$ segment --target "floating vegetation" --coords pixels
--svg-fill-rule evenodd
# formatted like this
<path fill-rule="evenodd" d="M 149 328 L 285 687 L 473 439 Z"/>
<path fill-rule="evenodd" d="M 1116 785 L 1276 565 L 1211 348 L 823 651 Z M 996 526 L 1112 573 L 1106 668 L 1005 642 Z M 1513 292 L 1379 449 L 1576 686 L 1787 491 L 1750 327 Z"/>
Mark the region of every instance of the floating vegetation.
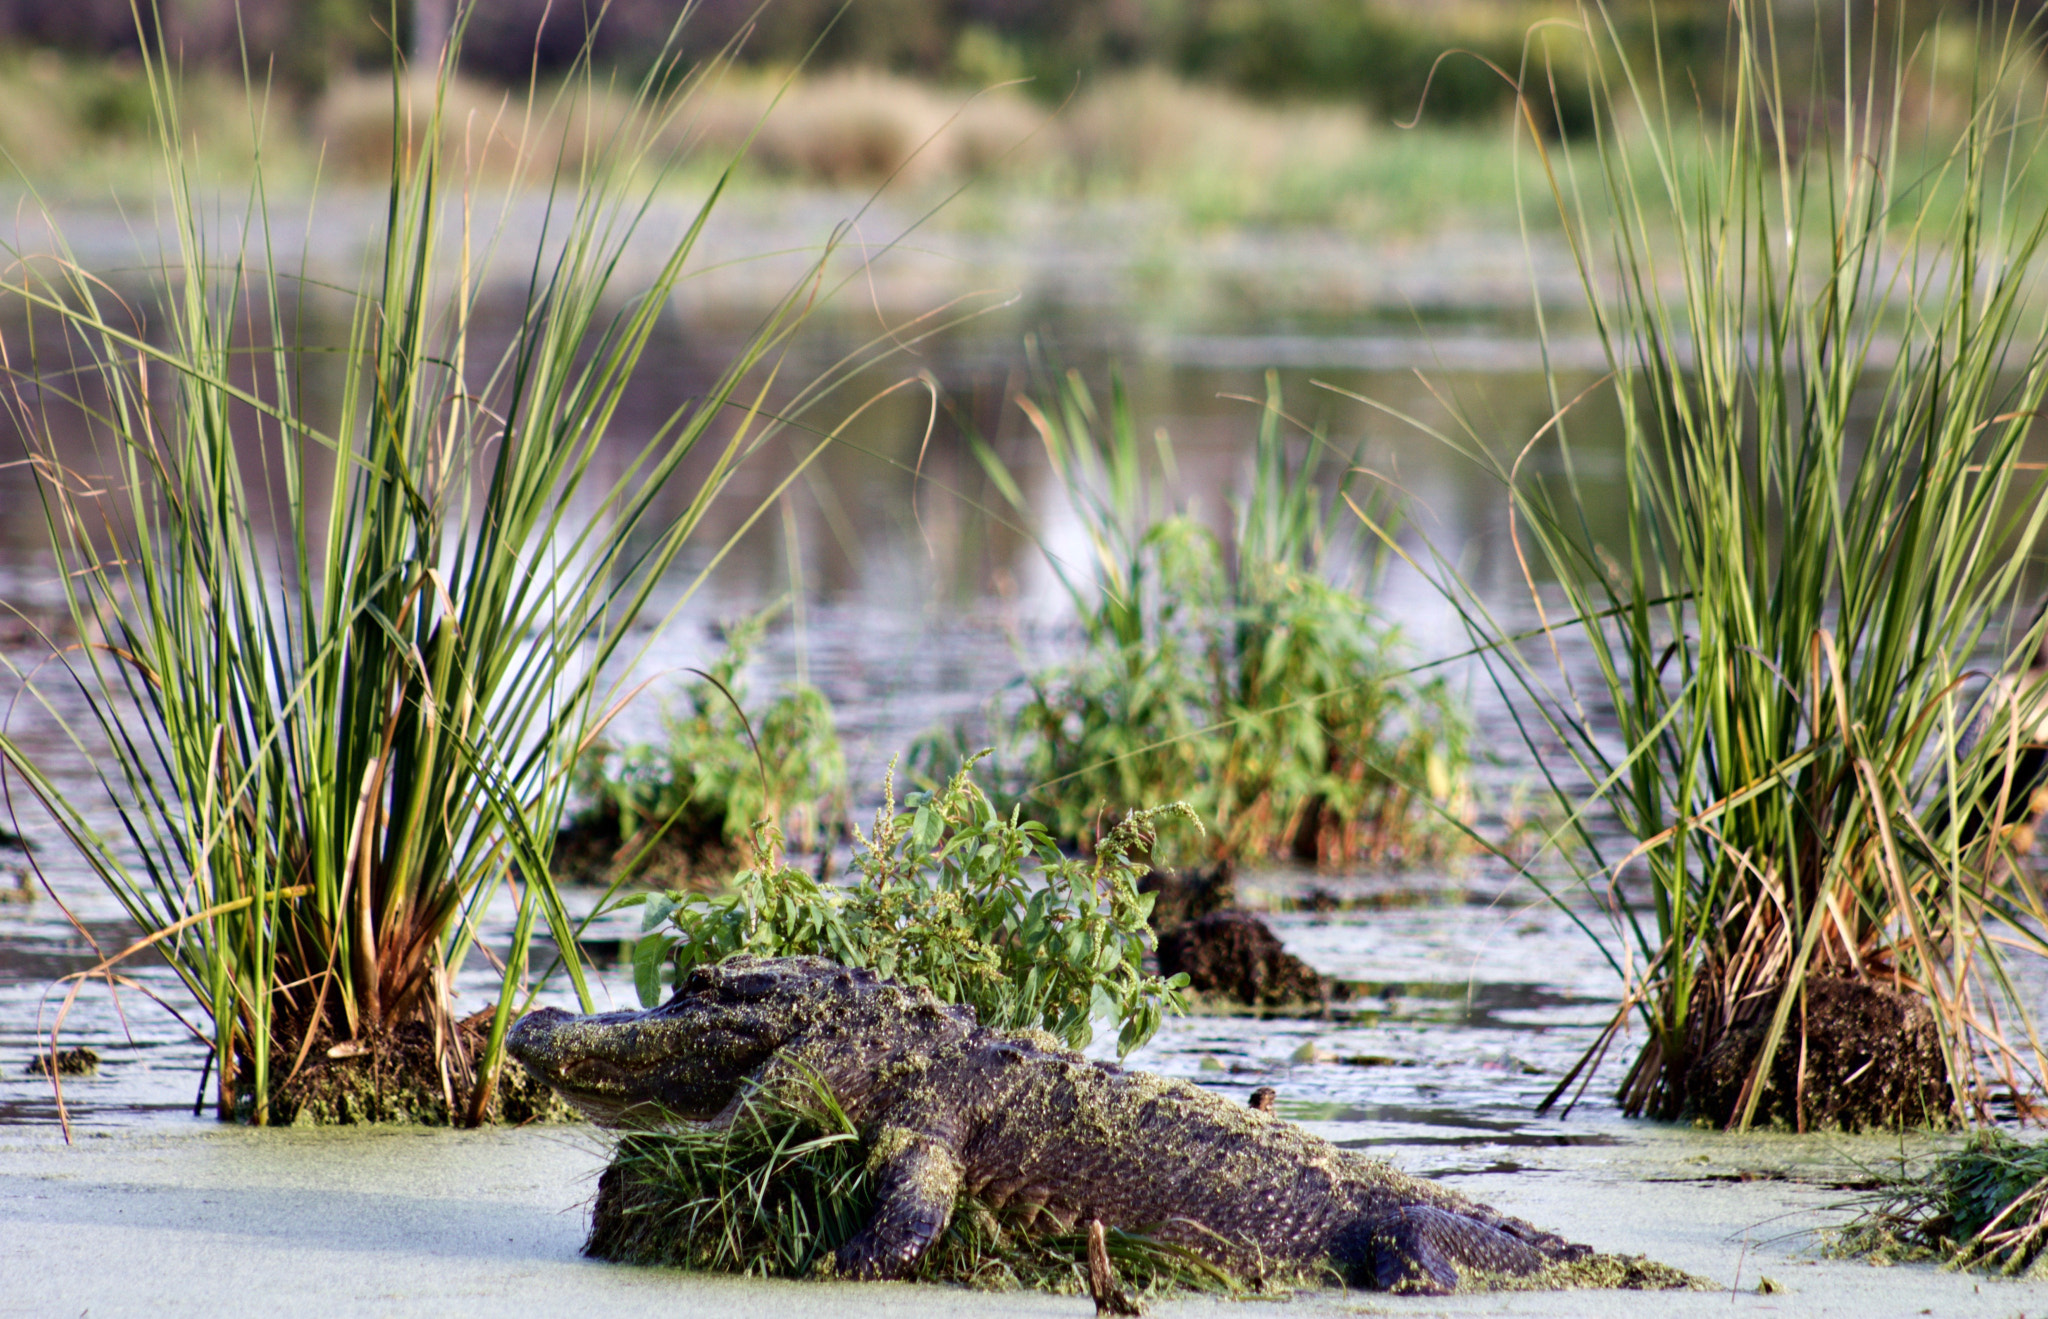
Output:
<path fill-rule="evenodd" d="M 2039 1093 L 2048 1069 L 2002 959 L 2047 951 L 2048 908 L 2000 832 L 1982 827 L 2031 789 L 2019 772 L 2041 717 L 2041 682 L 2022 678 L 2048 625 L 2024 600 L 2048 513 L 2034 439 L 2048 395 L 2048 349 L 2037 277 L 2048 214 L 2026 199 L 2047 175 L 2033 32 L 1987 12 L 1975 31 L 1970 114 L 1953 133 L 1905 112 L 1935 85 L 1918 49 L 1887 24 L 1856 34 L 1840 86 L 1805 87 L 1778 63 L 1777 20 L 1766 0 L 1734 0 L 1725 117 L 1694 116 L 1693 83 L 1634 57 L 1594 9 L 1583 31 L 1601 135 L 1570 158 L 1530 147 L 1570 233 L 1608 371 L 1590 388 L 1552 375 L 1552 417 L 1533 434 L 1496 447 L 1476 424 L 1436 433 L 1501 481 L 1538 629 L 1519 636 L 1461 575 L 1462 544 L 1437 551 L 1440 580 L 1478 638 L 1563 811 L 1578 891 L 1557 896 L 1599 939 L 1624 986 L 1624 1007 L 1549 1101 L 1584 1083 L 1631 1016 L 1648 1029 L 1618 1094 L 1626 1113 L 1726 1125 L 1911 1125 L 1985 1113 L 1990 1092 Z M 1572 436 L 1593 410 L 1618 417 L 1623 464 L 1617 492 L 1585 486 Z M 1624 137 L 1654 147 L 1654 167 L 1618 145 Z M 1987 656 L 2010 677 L 1972 685 Z M 1588 659 L 1564 657 L 1561 633 Z"/>
<path fill-rule="evenodd" d="M 563 877 L 597 883 L 640 880 L 662 888 L 711 887 L 742 867 L 750 828 L 758 821 L 771 819 L 790 842 L 806 852 L 819 846 L 844 819 L 845 766 L 830 704 L 819 690 L 804 683 L 793 686 L 763 707 L 750 708 L 740 675 L 778 605 L 727 628 L 723 653 L 682 690 L 682 704 L 664 717 L 665 743 L 617 748 L 599 741 L 578 760 L 575 793 L 591 803 L 567 820 L 557 840 L 554 865 Z"/>
<path fill-rule="evenodd" d="M 53 1074 L 63 1077 L 89 1077 L 97 1075 L 101 1064 L 100 1055 L 90 1047 L 81 1046 L 49 1053 L 37 1053 L 24 1068 L 25 1074 L 47 1076 Z"/>
<path fill-rule="evenodd" d="M 2000 1130 L 1973 1132 L 1960 1148 L 1935 1157 L 1930 1164 L 1890 1180 L 1855 1221 L 1835 1234 L 1830 1247 L 1839 1253 L 1868 1256 L 1877 1262 L 1933 1260 L 1953 1267 L 2040 1279 L 2048 1276 L 2048 1144 L 2023 1142 Z"/>
<path fill-rule="evenodd" d="M 644 904 L 643 933 L 633 952 L 639 997 L 650 1007 L 694 968 L 740 952 L 769 957 L 817 955 L 931 991 L 944 1002 L 972 1005 L 983 1025 L 999 1030 L 1044 1028 L 1078 1049 L 1091 1040 L 1096 1015 L 1120 1023 L 1119 1048 L 1126 1053 L 1153 1035 L 1165 1011 L 1181 1009 L 1180 979 L 1146 974 L 1142 957 L 1155 943 L 1147 920 L 1154 898 L 1138 891 L 1156 821 L 1186 814 L 1181 805 L 1133 812 L 1103 837 L 1090 860 L 1065 857 L 1043 825 L 999 812 L 971 777 L 971 761 L 937 792 L 912 792 L 897 812 L 891 771 L 870 837 L 856 830 L 858 883 L 836 888 L 776 861 L 772 835 L 764 831 L 755 866 L 737 876 L 726 895 L 636 894 L 620 905 Z"/>
<path fill-rule="evenodd" d="M 1288 856 L 1332 866 L 1440 860 L 1458 846 L 1469 803 L 1469 718 L 1443 679 L 1418 680 L 1408 671 L 1399 631 L 1366 601 L 1378 555 L 1334 520 L 1341 500 L 1369 508 L 1385 523 L 1395 510 L 1377 486 L 1365 491 L 1349 455 L 1332 464 L 1324 435 L 1311 433 L 1304 458 L 1289 459 L 1277 379 L 1269 377 L 1248 495 L 1235 505 L 1228 542 L 1189 511 L 1172 511 L 1164 489 L 1174 458 L 1162 431 L 1157 437 L 1157 475 L 1147 463 L 1119 382 L 1105 418 L 1079 375 L 1071 374 L 1026 409 L 1091 545 L 1089 567 L 1052 563 L 1073 602 L 1086 642 L 1082 660 L 1035 676 L 1007 731 L 1018 753 L 1025 810 L 1066 840 L 1087 845 L 1104 821 L 1142 802 L 1185 798 L 1203 827 L 1162 830 L 1161 861 Z"/>

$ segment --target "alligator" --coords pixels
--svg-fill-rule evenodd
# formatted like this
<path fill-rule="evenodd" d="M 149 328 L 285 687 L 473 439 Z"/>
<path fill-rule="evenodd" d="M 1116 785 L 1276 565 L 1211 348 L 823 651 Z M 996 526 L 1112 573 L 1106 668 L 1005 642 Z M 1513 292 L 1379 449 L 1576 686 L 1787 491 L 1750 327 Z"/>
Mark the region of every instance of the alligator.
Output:
<path fill-rule="evenodd" d="M 1354 1287 L 1427 1293 L 1506 1285 L 1542 1285 L 1564 1265 L 1613 1259 L 1318 1137 L 1284 1119 L 1178 1080 L 1086 1059 L 1045 1032 L 982 1029 L 972 1009 L 825 959 L 736 957 L 692 970 L 667 1002 L 649 1010 L 579 1016 L 548 1007 L 523 1016 L 506 1039 L 511 1055 L 600 1125 L 629 1127 L 730 1121 L 755 1094 L 794 1094 L 822 1082 L 862 1133 L 876 1194 L 871 1220 L 838 1249 L 830 1273 L 864 1279 L 904 1277 L 945 1231 L 960 1195 L 971 1195 L 1025 1229 L 1069 1230 L 1092 1222 L 1150 1234 L 1253 1277 L 1290 1272 L 1331 1275 Z M 1683 1274 L 1625 1259 L 1601 1276 L 1608 1285 L 1689 1285 Z"/>

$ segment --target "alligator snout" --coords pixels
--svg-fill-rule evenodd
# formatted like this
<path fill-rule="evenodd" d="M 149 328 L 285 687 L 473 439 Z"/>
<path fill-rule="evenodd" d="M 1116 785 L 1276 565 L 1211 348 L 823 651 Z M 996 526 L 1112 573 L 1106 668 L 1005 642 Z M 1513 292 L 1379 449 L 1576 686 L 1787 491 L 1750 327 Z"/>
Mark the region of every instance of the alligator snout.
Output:
<path fill-rule="evenodd" d="M 544 1007 L 526 1014 L 511 1029 L 505 1038 L 505 1047 L 512 1057 L 538 1072 L 545 1052 L 545 1041 L 560 1022 L 572 1019 L 576 1015 L 558 1008 Z"/>

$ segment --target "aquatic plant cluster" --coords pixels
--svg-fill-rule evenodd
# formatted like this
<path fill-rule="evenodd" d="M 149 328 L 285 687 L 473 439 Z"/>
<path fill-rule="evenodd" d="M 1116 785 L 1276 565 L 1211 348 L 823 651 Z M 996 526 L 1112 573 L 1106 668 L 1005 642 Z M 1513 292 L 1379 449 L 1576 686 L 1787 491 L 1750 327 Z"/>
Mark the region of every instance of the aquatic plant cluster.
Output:
<path fill-rule="evenodd" d="M 1028 697 L 1008 723 L 1005 750 L 1020 762 L 1024 808 L 1067 840 L 1085 845 L 1103 818 L 1176 794 L 1191 802 L 1204 832 L 1167 832 L 1162 860 L 1298 858 L 1330 866 L 1442 860 L 1459 842 L 1470 797 L 1467 716 L 1445 680 L 1414 677 L 1397 628 L 1371 608 L 1372 565 L 1354 536 L 1361 505 L 1391 524 L 1395 508 L 1382 487 L 1314 431 L 1304 458 L 1289 462 L 1284 401 L 1272 376 L 1255 443 L 1249 487 L 1234 507 L 1228 542 L 1190 510 L 1171 508 L 1161 473 L 1148 465 L 1120 387 L 1113 390 L 1107 418 L 1077 374 L 1023 404 L 1090 542 L 1088 564 L 1053 564 L 1081 622 L 1086 647 L 1080 661 L 1028 678 Z M 1157 433 L 1159 468 L 1172 468 L 1171 443 Z"/>
<path fill-rule="evenodd" d="M 1171 446 L 1162 433 L 1149 463 L 1119 386 L 1104 418 L 1084 380 L 1071 373 L 1019 402 L 1040 434 L 1059 485 L 1087 533 L 1090 555 L 1080 563 L 1047 556 L 1073 607 L 1083 644 L 1079 660 L 1027 675 L 1021 704 L 992 703 L 990 791 L 1070 847 L 1086 850 L 1125 814 L 1176 799 L 1192 809 L 1152 824 L 1149 861 L 1301 859 L 1325 866 L 1443 862 L 1461 847 L 1471 807 L 1469 719 L 1448 681 L 1414 674 L 1399 630 L 1372 608 L 1373 565 L 1351 509 L 1369 508 L 1382 528 L 1396 522 L 1395 502 L 1314 431 L 1302 458 L 1290 459 L 1284 403 L 1271 381 L 1244 497 L 1234 504 L 1228 538 L 1168 500 Z M 764 621 L 758 618 L 728 633 L 728 651 L 684 691 L 690 712 L 669 717 L 666 746 L 591 749 L 577 777 L 583 806 L 557 842 L 576 872 L 595 843 L 604 879 L 717 882 L 739 864 L 738 840 L 754 820 L 771 817 L 803 851 L 817 846 L 823 806 L 843 792 L 843 763 L 828 701 L 804 684 L 779 695 L 756 729 L 744 718 L 737 677 Z M 932 733 L 911 750 L 911 772 L 936 791 L 964 758 L 981 754 L 973 733 L 959 729 Z M 1014 479 L 984 445 L 981 458 L 1020 516 L 1033 516 Z"/>
<path fill-rule="evenodd" d="M 752 826 L 768 820 L 796 847 L 811 852 L 844 827 L 845 765 L 829 701 L 816 687 L 797 683 L 750 712 L 741 673 L 776 609 L 770 608 L 725 629 L 725 650 L 681 688 L 681 699 L 664 711 L 662 743 L 615 746 L 603 740 L 590 745 L 577 760 L 571 793 L 584 803 L 569 816 L 555 842 L 553 864 L 567 879 L 608 884 L 629 879 L 666 888 L 718 885 L 739 868 Z"/>
<path fill-rule="evenodd" d="M 1606 919 L 1596 936 L 1627 985 L 1622 1011 L 1552 1100 L 1564 1098 L 1633 1018 L 1648 1040 L 1620 1089 L 1626 1112 L 1738 1127 L 1773 1118 L 1802 1129 L 1841 1097 L 1811 1059 L 1835 1053 L 1894 1099 L 1846 1122 L 1896 1125 L 1988 1115 L 1991 1093 L 2038 1094 L 2048 1067 L 2010 987 L 2006 958 L 2041 954 L 2047 909 L 1998 822 L 2030 815 L 2022 752 L 2039 740 L 2040 680 L 2028 672 L 2048 621 L 2023 602 L 2048 506 L 2029 440 L 2048 394 L 2048 336 L 2033 289 L 2048 216 L 2015 194 L 2048 164 L 2028 82 L 2034 36 L 2017 25 L 1992 30 L 1971 119 L 1922 172 L 1908 166 L 1916 52 L 1893 30 L 1858 45 L 1845 105 L 1796 143 L 1787 130 L 1801 85 L 1780 61 L 1771 7 L 1737 0 L 1727 69 L 1735 115 L 1724 127 L 1691 118 L 1672 69 L 1633 62 L 1596 10 L 1587 14 L 1603 128 L 1591 178 L 1534 145 L 1571 233 L 1608 371 L 1599 387 L 1621 418 L 1626 499 L 1613 538 L 1596 537 L 1572 455 L 1579 399 L 1553 384 L 1554 415 L 1543 431 L 1502 450 L 1476 431 L 1444 436 L 1500 479 L 1541 634 L 1518 642 L 1440 557 L 1443 587 L 1464 609 L 1576 834 L 1580 890 Z M 1557 656 L 1561 631 L 1589 648 L 1599 685 L 1583 691 Z M 1625 115 L 1656 149 L 1648 172 L 1615 145 Z M 1618 855 L 1597 825 L 1612 820 L 1629 839 Z"/>
<path fill-rule="evenodd" d="M 944 1002 L 970 1005 L 991 1029 L 1045 1029 L 1077 1049 L 1089 1043 L 1098 1017 L 1119 1025 L 1118 1049 L 1125 1054 L 1154 1035 L 1165 1012 L 1181 1010 L 1185 975 L 1166 979 L 1145 972 L 1143 961 L 1156 942 L 1147 921 L 1155 898 L 1138 890 L 1158 820 L 1188 814 L 1184 806 L 1130 812 L 1100 840 L 1087 861 L 1066 856 L 1042 826 L 998 809 L 970 777 L 971 763 L 937 791 L 910 793 L 899 813 L 889 779 L 870 834 L 859 835 L 854 860 L 859 882 L 838 888 L 778 862 L 772 828 L 763 827 L 754 866 L 738 875 L 725 895 L 633 894 L 620 905 L 643 903 L 643 936 L 633 949 L 637 988 L 643 1004 L 652 1005 L 696 967 L 740 953 L 768 956 L 816 955 L 934 991 Z"/>

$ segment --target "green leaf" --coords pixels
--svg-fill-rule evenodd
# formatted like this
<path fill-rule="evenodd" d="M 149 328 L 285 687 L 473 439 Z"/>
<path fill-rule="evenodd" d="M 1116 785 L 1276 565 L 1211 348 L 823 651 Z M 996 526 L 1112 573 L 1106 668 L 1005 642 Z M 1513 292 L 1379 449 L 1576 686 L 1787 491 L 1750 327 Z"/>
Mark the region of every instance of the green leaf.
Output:
<path fill-rule="evenodd" d="M 643 1009 L 658 1005 L 663 995 L 661 976 L 670 952 L 677 944 L 677 940 L 665 934 L 655 933 L 636 940 L 632 955 L 636 993 Z"/>

